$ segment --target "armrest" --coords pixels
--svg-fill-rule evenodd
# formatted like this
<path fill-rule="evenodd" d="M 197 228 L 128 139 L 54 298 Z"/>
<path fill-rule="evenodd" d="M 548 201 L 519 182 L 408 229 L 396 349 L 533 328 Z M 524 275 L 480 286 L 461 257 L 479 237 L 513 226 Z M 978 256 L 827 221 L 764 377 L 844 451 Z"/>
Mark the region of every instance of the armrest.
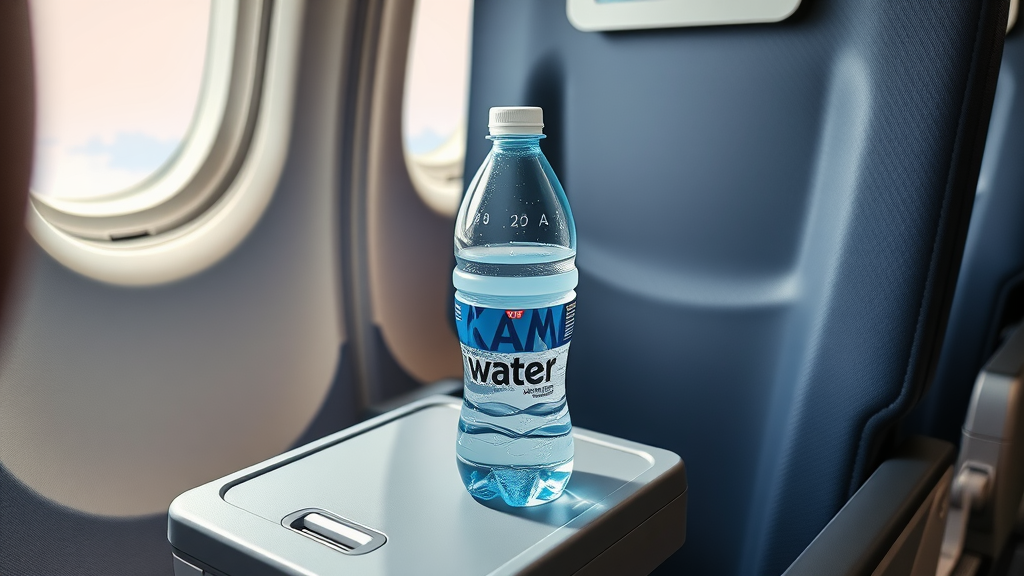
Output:
<path fill-rule="evenodd" d="M 924 437 L 913 437 L 904 444 L 893 457 L 883 463 L 787 570 L 784 576 L 815 576 L 825 574 L 849 576 L 876 574 L 935 574 L 945 520 L 945 509 L 952 472 L 954 449 L 950 443 Z"/>
<path fill-rule="evenodd" d="M 1017 328 L 987 364 L 976 380 L 961 436 L 961 446 L 951 493 L 951 505 L 939 573 L 943 576 L 953 573 L 962 557 L 973 555 L 993 559 L 1002 554 L 1016 523 L 1024 486 L 1024 389 L 1024 328 Z"/>

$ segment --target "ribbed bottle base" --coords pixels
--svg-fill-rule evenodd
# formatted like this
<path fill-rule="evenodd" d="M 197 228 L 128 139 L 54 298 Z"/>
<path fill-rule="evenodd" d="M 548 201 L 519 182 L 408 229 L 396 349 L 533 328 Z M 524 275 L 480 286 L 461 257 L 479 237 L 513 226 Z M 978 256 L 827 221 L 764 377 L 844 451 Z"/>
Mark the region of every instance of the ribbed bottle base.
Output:
<path fill-rule="evenodd" d="M 545 466 L 518 467 L 514 466 L 493 466 L 474 463 L 457 456 L 458 467 L 463 481 L 471 495 L 481 500 L 488 500 L 499 497 L 509 505 L 515 507 L 526 507 L 539 505 L 554 500 L 562 494 L 572 473 L 573 459 Z"/>

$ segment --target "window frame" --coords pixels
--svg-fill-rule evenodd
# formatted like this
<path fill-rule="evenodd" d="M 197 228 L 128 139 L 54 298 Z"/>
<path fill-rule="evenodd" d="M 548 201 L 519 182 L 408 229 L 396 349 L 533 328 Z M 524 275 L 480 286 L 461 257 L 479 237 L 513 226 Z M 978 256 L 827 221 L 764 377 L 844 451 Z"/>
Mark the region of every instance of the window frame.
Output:
<path fill-rule="evenodd" d="M 213 265 L 240 243 L 256 223 L 272 197 L 284 166 L 290 139 L 305 0 L 212 0 L 209 60 L 215 60 L 205 73 L 196 118 L 181 148 L 169 165 L 136 187 L 108 197 L 82 201 L 60 201 L 31 194 L 26 225 L 37 243 L 59 262 L 80 273 L 104 282 L 125 285 L 153 285 L 179 280 Z M 175 172 L 180 161 L 182 171 L 192 175 L 183 186 L 162 192 L 156 187 Z M 230 80 L 219 95 L 208 76 L 217 73 L 225 59 L 230 63 Z M 201 140 L 212 125 L 216 134 L 205 155 L 188 151 L 188 146 L 202 147 Z M 224 103 L 206 101 L 207 89 Z M 139 207 L 138 211 L 122 214 L 125 206 Z M 231 27 L 223 24 L 234 13 Z"/>
<path fill-rule="evenodd" d="M 115 193 L 87 199 L 61 199 L 33 193 L 31 197 L 35 209 L 53 225 L 73 235 L 94 240 L 112 240 L 160 234 L 193 218 L 223 193 L 222 182 L 230 178 L 247 146 L 258 105 L 262 65 L 266 46 L 266 7 L 264 2 L 239 2 L 232 0 L 212 0 L 207 49 L 200 92 L 192 122 L 180 146 L 165 164 L 137 185 Z"/>
<path fill-rule="evenodd" d="M 409 152 L 403 135 L 402 150 L 408 173 L 414 188 L 422 201 L 436 213 L 445 217 L 454 217 L 458 211 L 464 192 L 464 166 L 467 143 L 467 132 L 466 123 L 462 122 L 443 144 L 432 150 L 422 153 Z"/>

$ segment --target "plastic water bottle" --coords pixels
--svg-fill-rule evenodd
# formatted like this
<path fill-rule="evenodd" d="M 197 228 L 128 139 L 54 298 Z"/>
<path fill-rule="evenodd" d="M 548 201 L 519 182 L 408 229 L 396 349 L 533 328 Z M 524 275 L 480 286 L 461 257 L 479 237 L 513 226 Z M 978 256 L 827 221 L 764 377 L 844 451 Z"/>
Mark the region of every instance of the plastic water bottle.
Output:
<path fill-rule="evenodd" d="M 472 180 L 457 217 L 455 233 L 455 315 L 464 361 L 464 395 L 457 441 L 457 462 L 464 484 L 474 497 L 484 500 L 500 497 L 509 505 L 518 507 L 542 504 L 561 495 L 572 473 L 574 448 L 565 390 L 566 360 L 573 331 L 578 277 L 575 265 L 576 240 L 574 223 L 564 191 L 540 148 L 539 140 L 544 137 L 542 109 L 535 107 L 490 108 L 489 124 L 492 149 Z"/>

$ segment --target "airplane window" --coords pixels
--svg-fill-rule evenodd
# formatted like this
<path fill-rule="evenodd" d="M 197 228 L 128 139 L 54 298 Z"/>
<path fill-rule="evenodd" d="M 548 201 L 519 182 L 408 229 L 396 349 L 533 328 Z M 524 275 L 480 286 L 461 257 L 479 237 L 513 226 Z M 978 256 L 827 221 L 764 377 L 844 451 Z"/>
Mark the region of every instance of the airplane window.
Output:
<path fill-rule="evenodd" d="M 170 161 L 190 129 L 200 92 L 210 19 L 210 0 L 108 0 L 84 2 L 77 0 L 34 0 L 30 3 L 36 67 L 37 101 L 37 143 L 32 188 L 38 197 L 63 200 L 87 200 L 124 191 L 142 182 Z"/>
<path fill-rule="evenodd" d="M 208 267 L 233 250 L 255 225 L 277 186 L 288 151 L 304 3 L 259 0 L 30 0 L 38 85 L 37 155 L 26 225 L 36 242 L 60 263 L 87 276 L 114 284 L 149 285 L 179 280 Z"/>
<path fill-rule="evenodd" d="M 406 161 L 413 184 L 426 204 L 441 215 L 455 216 L 463 189 L 463 163 L 466 146 L 466 124 L 472 12 L 472 0 L 418 0 L 415 9 L 407 66 L 403 116 L 403 141 Z"/>

